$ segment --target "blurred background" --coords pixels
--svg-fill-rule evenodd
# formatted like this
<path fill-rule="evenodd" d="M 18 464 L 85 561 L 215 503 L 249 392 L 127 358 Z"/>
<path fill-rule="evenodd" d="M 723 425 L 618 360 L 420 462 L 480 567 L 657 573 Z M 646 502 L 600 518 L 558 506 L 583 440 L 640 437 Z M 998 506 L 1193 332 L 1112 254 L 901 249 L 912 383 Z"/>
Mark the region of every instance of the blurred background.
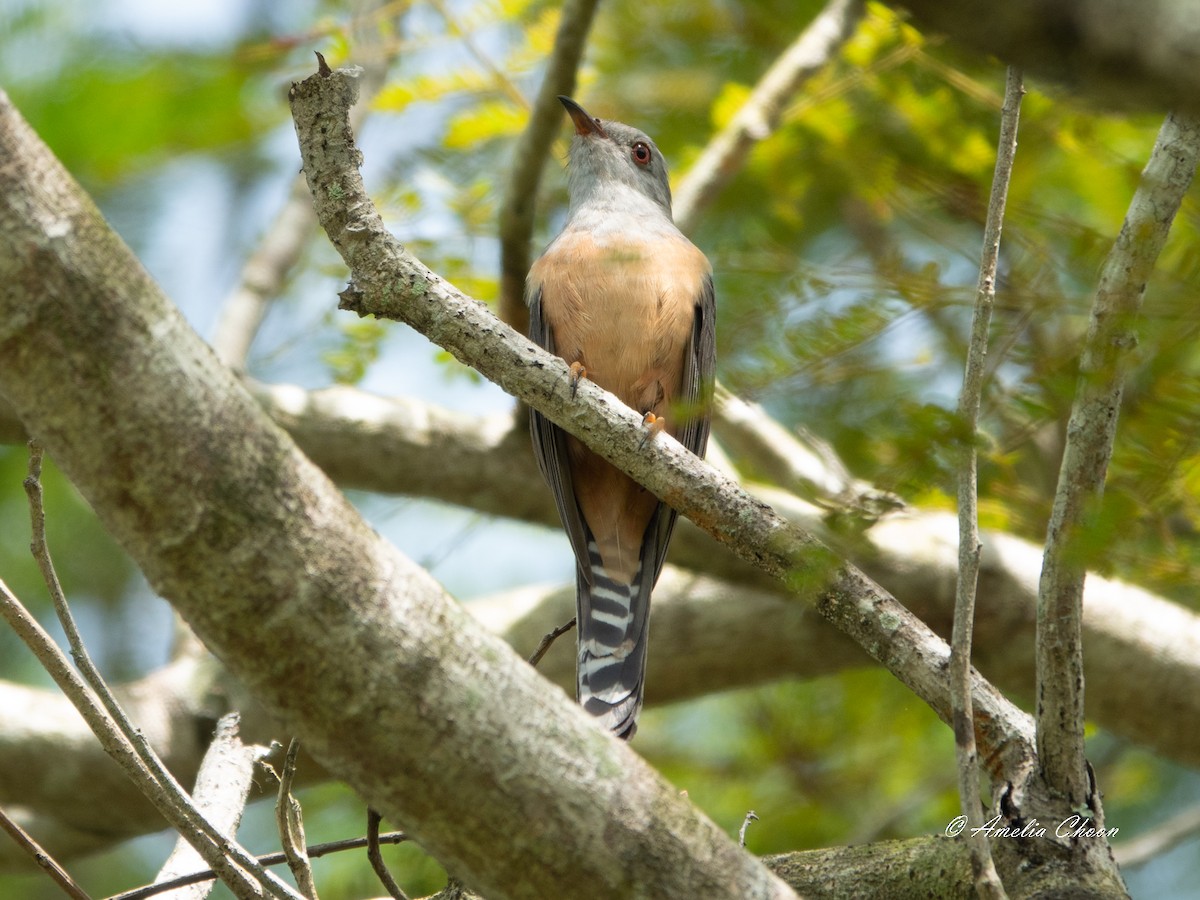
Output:
<path fill-rule="evenodd" d="M 498 299 L 497 221 L 508 169 L 558 23 L 558 4 L 530 0 L 272 3 L 265 0 L 7 0 L 0 9 L 0 84 L 200 333 L 212 340 L 226 296 L 281 205 L 300 164 L 285 95 L 290 82 L 312 73 L 317 49 L 333 64 L 388 60 L 388 75 L 360 132 L 365 177 L 392 230 L 429 266 L 484 302 Z M 791 102 L 776 133 L 749 152 L 731 183 L 699 217 L 690 235 L 714 263 L 719 301 L 719 376 L 728 388 L 828 442 L 855 475 L 920 507 L 953 509 L 956 406 L 994 156 L 1005 69 L 917 31 L 889 7 L 869 5 L 853 36 Z M 636 748 L 730 833 L 755 809 L 746 845 L 759 854 L 940 832 L 958 812 L 951 731 L 885 671 L 869 669 L 729 693 L 646 712 Z M 981 524 L 1041 542 L 1050 510 L 1078 351 L 1099 266 L 1118 230 L 1162 115 L 1106 111 L 1064 86 L 1027 79 L 983 406 Z M 1200 501 L 1197 332 L 1198 208 L 1186 201 L 1145 299 L 1139 367 L 1130 380 L 1105 498 L 1095 517 L 1092 570 L 1129 580 L 1196 610 Z M 699 0 L 681 5 L 610 0 L 599 8 L 575 95 L 592 114 L 636 124 L 654 136 L 678 178 L 739 107 L 764 71 L 822 7 L 816 2 Z M 339 382 L 472 414 L 511 410 L 512 399 L 403 326 L 335 311 L 346 269 L 316 232 L 253 344 L 245 368 L 257 380 L 314 388 Z M 46 475 L 51 549 L 90 648 L 111 681 L 129 680 L 162 665 L 171 651 L 172 616 L 51 465 Z M 352 495 L 374 526 L 465 602 L 525 583 L 571 581 L 574 563 L 559 533 L 412 497 Z M 1097 730 L 1088 748 L 1105 794 L 1107 821 L 1130 839 L 1200 798 L 1198 775 Z M 0 446 L 0 577 L 49 624 L 53 617 L 28 549 L 24 446 Z M 96 897 L 150 881 L 172 840 L 159 834 L 68 867 Z M 331 783 L 300 792 L 310 843 L 362 834 L 364 807 L 347 789 Z M 1124 874 L 1135 897 L 1188 896 L 1200 875 L 1196 838 Z M 339 854 L 314 864 L 324 899 L 380 894 L 362 854 Z M 534 253 L 558 230 L 565 212 L 565 125 L 543 182 Z M 439 867 L 413 846 L 384 850 L 410 896 L 432 893 L 445 882 Z M 0 679 L 50 684 L 17 639 L 0 630 Z M 242 841 L 257 853 L 277 848 L 269 803 L 249 810 Z M 49 881 L 37 875 L 0 875 L 0 897 L 56 897 Z"/>

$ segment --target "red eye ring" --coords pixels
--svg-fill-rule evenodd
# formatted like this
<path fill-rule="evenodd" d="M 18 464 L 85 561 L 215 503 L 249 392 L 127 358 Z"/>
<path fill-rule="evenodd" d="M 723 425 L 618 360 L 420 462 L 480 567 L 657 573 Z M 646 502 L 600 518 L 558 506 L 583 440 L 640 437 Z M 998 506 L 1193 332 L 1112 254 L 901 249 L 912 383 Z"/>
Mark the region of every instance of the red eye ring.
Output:
<path fill-rule="evenodd" d="M 631 155 L 634 162 L 641 166 L 647 166 L 651 163 L 652 155 L 649 146 L 644 142 L 638 141 L 631 146 Z"/>

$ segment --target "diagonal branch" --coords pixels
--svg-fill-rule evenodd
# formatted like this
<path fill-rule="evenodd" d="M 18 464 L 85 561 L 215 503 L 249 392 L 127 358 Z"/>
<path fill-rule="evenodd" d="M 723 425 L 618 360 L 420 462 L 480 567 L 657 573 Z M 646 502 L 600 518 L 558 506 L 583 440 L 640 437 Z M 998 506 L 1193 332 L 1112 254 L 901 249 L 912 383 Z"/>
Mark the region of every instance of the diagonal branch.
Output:
<path fill-rule="evenodd" d="M 35 861 L 38 867 L 42 869 L 71 900 L 92 900 L 88 894 L 52 856 L 48 853 L 15 821 L 0 808 L 0 830 L 4 831 L 21 850 Z"/>
<path fill-rule="evenodd" d="M 788 102 L 805 81 L 826 65 L 850 35 L 862 12 L 862 0 L 830 0 L 820 13 L 776 61 L 758 83 L 743 106 L 729 123 L 707 146 L 675 189 L 674 218 L 680 229 L 687 232 L 694 228 L 700 213 L 715 197 L 732 176 L 752 146 L 765 138 L 776 128 Z"/>
<path fill-rule="evenodd" d="M 645 447 L 642 418 L 588 380 L 571 391 L 565 363 L 512 331 L 479 303 L 458 291 L 416 260 L 388 233 L 364 189 L 357 168 L 359 157 L 345 116 L 356 95 L 354 73 L 341 70 L 326 77 L 313 76 L 293 86 L 290 96 L 305 169 L 321 222 L 350 269 L 354 280 L 342 295 L 343 308 L 403 321 L 560 425 L 748 561 L 816 603 L 817 609 L 892 671 L 947 722 L 951 720 L 946 673 L 949 652 L 946 644 L 891 596 L 854 567 L 841 560 L 813 536 L 797 528 L 669 438 Z M 1032 755 L 1030 720 L 977 674 L 971 683 L 976 704 L 981 710 L 978 738 L 989 770 L 997 779 L 1023 772 Z"/>
<path fill-rule="evenodd" d="M 516 144 L 503 206 L 500 213 L 499 232 L 501 250 L 500 317 L 518 332 L 525 333 L 528 329 L 528 315 L 524 299 L 525 278 L 530 266 L 530 242 L 532 237 L 538 190 L 547 156 L 562 121 L 562 109 L 556 96 L 574 94 L 576 75 L 598 0 L 565 0 L 553 49 L 526 128 Z"/>
<path fill-rule="evenodd" d="M 1103 266 L 1080 362 L 1080 375 L 1066 433 L 1067 437 L 1047 538 L 1039 593 L 1037 623 L 1037 715 L 1038 757 L 1047 784 L 1075 807 L 1090 802 L 1091 793 L 1084 755 L 1083 586 L 1086 572 L 1085 521 L 1100 497 L 1111 456 L 1126 375 L 1134 363 L 1137 338 L 1135 322 L 1148 281 L 1200 159 L 1200 121 L 1174 113 L 1166 117 L 1118 237 Z"/>

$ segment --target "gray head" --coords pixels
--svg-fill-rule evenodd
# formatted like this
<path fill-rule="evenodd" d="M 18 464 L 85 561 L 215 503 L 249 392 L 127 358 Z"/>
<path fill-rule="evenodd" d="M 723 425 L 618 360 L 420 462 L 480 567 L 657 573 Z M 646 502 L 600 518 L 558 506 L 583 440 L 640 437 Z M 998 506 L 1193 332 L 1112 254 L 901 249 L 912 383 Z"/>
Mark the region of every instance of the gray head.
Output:
<path fill-rule="evenodd" d="M 670 220 L 671 214 L 671 197 L 665 160 L 653 141 L 643 132 L 621 123 L 591 117 L 579 104 L 567 97 L 559 96 L 574 125 L 576 132 L 571 144 L 568 183 L 571 208 L 590 202 L 629 206 L 643 198 L 652 201 Z"/>

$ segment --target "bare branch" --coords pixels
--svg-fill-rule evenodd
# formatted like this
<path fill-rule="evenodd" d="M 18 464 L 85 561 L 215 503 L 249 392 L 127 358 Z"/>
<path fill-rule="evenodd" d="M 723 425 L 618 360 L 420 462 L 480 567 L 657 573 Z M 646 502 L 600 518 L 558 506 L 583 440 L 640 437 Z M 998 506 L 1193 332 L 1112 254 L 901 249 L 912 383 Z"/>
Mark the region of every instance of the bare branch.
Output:
<path fill-rule="evenodd" d="M 673 206 L 674 218 L 680 229 L 687 232 L 695 227 L 700 213 L 711 202 L 740 166 L 753 145 L 769 136 L 775 129 L 790 99 L 811 76 L 827 65 L 850 35 L 862 12 L 862 0 L 830 0 L 824 8 L 794 42 L 775 62 L 754 88 L 746 102 L 726 127 L 712 139 L 676 188 Z"/>
<path fill-rule="evenodd" d="M 967 841 L 970 847 L 975 884 L 981 900 L 1005 898 L 1005 890 L 996 872 L 983 820 L 970 685 L 972 642 L 978 572 L 981 553 L 977 503 L 977 427 L 983 383 L 1004 213 L 1016 149 L 1020 104 L 1024 91 L 1020 70 L 1008 68 L 996 162 L 986 220 L 981 263 L 963 383 L 958 406 L 965 443 L 958 466 L 959 563 L 950 663 L 950 688 L 953 710 L 961 810 L 967 818 Z"/>
<path fill-rule="evenodd" d="M 566 0 L 563 5 L 553 50 L 546 64 L 546 70 L 526 128 L 516 144 L 503 206 L 500 212 L 499 233 L 501 249 L 500 318 L 522 334 L 528 332 L 528 315 L 524 298 L 524 287 L 531 260 L 530 249 L 538 191 L 548 152 L 562 124 L 562 109 L 556 96 L 574 94 L 576 75 L 597 5 L 596 0 Z"/>
<path fill-rule="evenodd" d="M 300 743 L 294 736 L 289 742 L 280 776 L 276 802 L 276 819 L 282 847 L 290 870 L 301 894 L 309 900 L 319 900 L 308 853 L 300 804 L 292 792 Z"/>
<path fill-rule="evenodd" d="M 114 895 L 106 900 L 140 900 L 194 884 L 215 880 L 216 874 L 211 870 L 202 870 L 178 877 L 171 882 L 146 886 Z M 319 844 L 306 848 L 309 858 L 319 858 L 333 853 L 361 849 L 367 846 L 368 840 L 365 836 Z M 264 866 L 274 866 L 286 863 L 286 855 L 281 851 L 257 857 L 257 861 Z M 379 835 L 378 840 L 380 844 L 398 844 L 411 840 L 407 834 L 398 831 Z"/>
<path fill-rule="evenodd" d="M 259 883 L 269 896 L 296 897 L 291 889 L 255 863 L 254 858 L 207 820 L 150 746 L 144 735 L 130 722 L 88 654 L 68 606 L 52 562 L 45 535 L 45 519 L 41 485 L 42 449 L 31 441 L 29 471 L 24 483 L 29 499 L 32 527 L 31 549 L 49 589 L 54 607 L 68 640 L 74 661 L 82 676 L 82 680 L 71 670 L 60 650 L 3 584 L 5 618 L 80 712 L 107 751 L 117 760 L 164 816 L 239 896 L 260 896 Z"/>
<path fill-rule="evenodd" d="M 213 343 L 214 349 L 227 364 L 238 369 L 245 369 L 251 345 L 269 309 L 271 301 L 279 294 L 307 244 L 315 234 L 315 217 L 306 184 L 301 174 L 292 181 L 288 198 L 257 247 L 246 260 L 237 285 L 225 300 L 217 322 Z"/>
<path fill-rule="evenodd" d="M 197 811 L 220 833 L 231 839 L 235 835 L 248 799 L 254 774 L 260 762 L 270 751 L 265 747 L 243 744 L 238 733 L 239 717 L 238 713 L 228 713 L 219 720 L 214 737 L 205 754 L 193 790 L 193 798 Z M 185 873 L 194 871 L 205 862 L 188 841 L 181 835 L 156 877 L 155 884 L 170 882 Z M 210 890 L 202 887 L 193 891 L 180 889 L 171 900 L 206 897 Z"/>
<path fill-rule="evenodd" d="M 382 817 L 373 809 L 367 808 L 367 842 L 368 858 L 372 868 L 378 878 L 391 897 L 395 900 L 408 900 L 407 896 L 395 880 L 382 857 L 379 838 L 380 834 L 379 827 Z"/>
<path fill-rule="evenodd" d="M 946 900 L 967 900 L 974 895 L 970 887 L 970 862 L 965 843 L 934 834 L 917 838 L 880 842 L 864 846 L 839 847 L 769 856 L 763 861 L 804 896 L 830 896 L 842 892 L 859 897 L 901 897 L 911 892 L 911 884 L 895 877 L 898 872 L 922 872 L 921 891 Z"/>
<path fill-rule="evenodd" d="M 1073 808 L 1092 800 L 1084 757 L 1084 680 L 1082 642 L 1082 599 L 1087 560 L 1082 531 L 1087 515 L 1101 495 L 1115 437 L 1125 377 L 1133 364 L 1137 338 L 1135 320 L 1149 279 L 1183 197 L 1191 183 L 1200 157 L 1200 121 L 1172 113 L 1164 122 L 1119 235 L 1102 268 L 1080 364 L 1080 375 L 1068 424 L 1066 445 L 1048 531 L 1038 600 L 1037 639 L 1037 726 L 1039 763 L 1049 787 L 1064 797 Z"/>
<path fill-rule="evenodd" d="M 536 667 L 557 639 L 576 627 L 576 618 L 572 617 L 568 622 L 553 629 L 545 635 L 529 659 L 530 665 Z"/>
<path fill-rule="evenodd" d="M 757 821 L 760 819 L 752 809 L 746 813 L 738 834 L 739 845 L 744 847 L 746 842 L 746 834 L 749 826 L 752 821 Z"/>
<path fill-rule="evenodd" d="M 430 497 L 492 514 L 551 525 L 558 522 L 548 492 L 527 489 L 538 480 L 524 425 L 506 416 L 466 417 L 408 398 L 384 398 L 342 387 L 309 392 L 293 386 L 276 386 L 255 392 L 272 416 L 292 433 L 306 453 L 340 483 L 362 489 Z M 1193 613 L 1142 588 L 1092 575 L 1087 580 L 1084 609 L 1085 642 L 1096 649 L 1086 661 L 1089 715 L 1109 729 L 1185 764 L 1200 764 L 1200 746 L 1167 722 L 1200 719 L 1200 664 L 1195 649 L 1200 638 L 1200 621 Z M 838 545 L 937 632 L 949 637 L 958 545 L 954 521 L 938 511 L 911 509 L 887 514 L 854 541 Z M 979 591 L 984 642 L 976 651 L 976 665 L 1009 691 L 1032 696 L 1033 625 L 1041 547 L 1011 535 L 991 532 L 982 558 Z M 849 484 L 852 497 L 862 490 L 832 469 L 821 472 L 818 457 L 789 450 L 780 455 L 760 445 L 782 439 L 778 426 L 737 402 L 738 414 L 720 436 L 735 454 L 770 476 L 811 478 L 812 489 L 793 480 L 793 487 L 825 506 L 838 505 L 836 491 Z M 672 549 L 674 563 L 746 586 L 780 589 L 686 520 L 680 520 Z M 747 480 L 748 490 L 784 513 L 791 522 L 835 542 L 839 536 L 823 528 L 822 509 Z M 526 653 L 544 634 L 546 621 L 563 621 L 572 614 L 549 613 L 519 647 Z M 693 672 L 698 687 L 719 681 Z M 761 435 L 739 434 L 761 420 Z M 717 423 L 723 427 L 725 404 L 717 404 Z M 1164 697 L 1161 684 L 1182 685 Z M 798 664 L 779 662 L 798 675 Z"/>
<path fill-rule="evenodd" d="M 0 808 L 0 829 L 4 830 L 21 849 L 30 856 L 43 871 L 73 900 L 91 900 L 90 896 L 71 877 L 64 868 L 27 833 Z"/>
<path fill-rule="evenodd" d="M 779 593 L 667 567 L 657 588 L 652 613 L 655 647 L 649 661 L 647 703 L 654 705 L 781 679 L 818 677 L 871 663 L 865 652 L 822 619 Z M 1182 765 L 1200 766 L 1200 747 L 1178 723 L 1200 719 L 1200 616 L 1130 585 L 1090 575 L 1084 596 L 1089 720 Z M 0 682 L 0 803 L 19 803 L 26 810 L 19 821 L 62 861 L 162 827 L 161 820 L 101 750 L 67 701 L 57 692 Z M 1010 695 L 1032 702 L 1034 625 L 1041 548 L 1003 533 L 984 533 L 974 651 L 975 664 Z M 957 526 L 952 513 L 915 512 L 883 519 L 866 534 L 859 552 L 888 587 L 940 634 L 950 635 L 956 567 Z M 232 676 L 215 683 L 209 666 L 177 662 L 140 680 L 115 688 L 132 716 L 152 737 L 174 772 L 193 773 L 203 750 L 192 743 L 213 713 L 196 698 L 238 690 Z M 574 609 L 574 585 L 555 588 L 529 586 L 466 604 L 477 619 L 524 655 L 544 637 L 547 623 L 569 619 Z M 569 694 L 574 688 L 574 642 L 560 640 L 546 655 L 537 670 Z M 234 696 L 243 713 L 242 731 L 261 743 L 278 734 L 277 726 L 248 698 Z M 75 801 L 83 790 L 104 798 L 105 814 Z M 14 865 L 11 847 L 0 840 L 0 865 Z M 314 763 L 303 770 L 307 781 L 327 777 Z M 53 758 L 35 749 L 48 744 L 62 748 Z"/>
<path fill-rule="evenodd" d="M 808 435 L 802 440 L 781 425 L 759 404 L 742 400 L 718 382 L 714 395 L 713 428 L 722 448 L 740 463 L 748 463 L 756 481 L 773 484 L 823 508 L 850 512 L 869 519 L 904 506 L 901 498 L 854 478 L 830 448 Z"/>

